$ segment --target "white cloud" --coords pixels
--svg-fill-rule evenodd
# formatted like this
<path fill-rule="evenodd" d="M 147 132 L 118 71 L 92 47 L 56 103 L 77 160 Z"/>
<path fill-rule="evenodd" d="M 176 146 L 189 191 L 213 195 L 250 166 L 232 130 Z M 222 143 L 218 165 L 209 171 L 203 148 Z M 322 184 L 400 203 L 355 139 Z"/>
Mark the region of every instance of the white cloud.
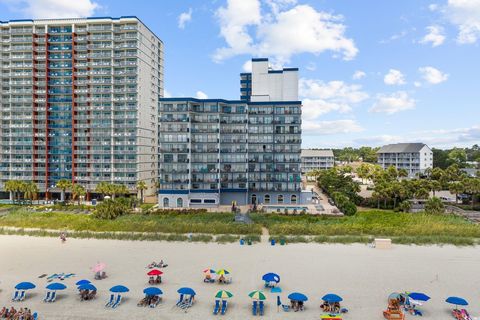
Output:
<path fill-rule="evenodd" d="M 415 88 L 416 86 L 417 88 L 422 86 L 421 82 L 417 81 L 415 81 L 414 84 Z"/>
<path fill-rule="evenodd" d="M 446 38 L 444 34 L 444 30 L 441 26 L 433 25 L 426 28 L 428 32 L 420 41 L 420 43 L 427 44 L 431 43 L 432 47 L 436 47 L 444 43 L 444 42 Z"/>
<path fill-rule="evenodd" d="M 317 67 L 315 63 L 313 62 L 309 62 L 307 66 L 304 68 L 307 69 L 309 71 L 315 71 Z"/>
<path fill-rule="evenodd" d="M 361 79 L 365 77 L 366 77 L 366 73 L 364 71 L 358 70 L 352 75 L 352 79 L 357 80 Z"/>
<path fill-rule="evenodd" d="M 205 93 L 201 91 L 197 91 L 196 94 L 195 98 L 196 97 L 198 99 L 208 99 L 208 95 Z"/>
<path fill-rule="evenodd" d="M 243 65 L 242 67 L 243 71 L 248 73 L 252 72 L 252 62 L 251 60 L 247 60 Z"/>
<path fill-rule="evenodd" d="M 190 9 L 186 12 L 181 13 L 178 18 L 178 26 L 180 29 L 184 29 L 187 23 L 191 21 L 192 19 L 192 8 L 188 8 Z"/>
<path fill-rule="evenodd" d="M 384 83 L 388 85 L 402 85 L 406 83 L 405 81 L 405 77 L 402 73 L 401 71 L 394 69 L 390 69 L 388 73 L 384 76 Z"/>
<path fill-rule="evenodd" d="M 314 120 L 324 114 L 334 111 L 345 113 L 352 110 L 352 106 L 361 102 L 368 98 L 368 94 L 362 91 L 362 87 L 356 84 L 352 85 L 347 84 L 342 81 L 331 81 L 327 83 L 320 80 L 308 79 L 301 78 L 299 82 L 299 94 L 302 98 L 303 102 L 303 115 L 305 120 Z"/>
<path fill-rule="evenodd" d="M 423 67 L 419 68 L 419 72 L 421 73 L 424 80 L 431 84 L 438 84 L 447 80 L 449 76 L 450 75 L 446 74 L 439 70 L 435 68 L 430 66 L 425 66 L 427 67 Z"/>
<path fill-rule="evenodd" d="M 461 44 L 471 44 L 477 42 L 480 38 L 480 0 L 448 0 L 447 5 L 442 8 L 442 11 L 450 23 L 451 23 L 458 28 L 457 42 Z"/>
<path fill-rule="evenodd" d="M 347 119 L 342 120 L 324 121 L 303 121 L 302 125 L 302 129 L 305 134 L 310 136 L 315 135 L 325 135 L 342 134 L 355 133 L 360 132 L 364 130 L 355 120 Z"/>
<path fill-rule="evenodd" d="M 433 3 L 428 6 L 428 7 L 430 11 L 436 11 L 438 8 L 439 7 L 438 4 Z"/>
<path fill-rule="evenodd" d="M 292 55 L 303 53 L 319 54 L 328 51 L 333 51 L 335 55 L 341 55 L 346 61 L 354 58 L 358 51 L 353 40 L 345 36 L 346 27 L 341 16 L 317 10 L 308 5 L 296 5 L 296 1 L 288 0 L 263 0 L 268 5 L 262 7 L 261 0 L 228 0 L 226 6 L 220 8 L 215 12 L 220 24 L 220 33 L 228 46 L 217 49 L 213 57 L 215 61 L 219 62 L 234 56 L 245 54 L 270 57 L 278 63 L 289 62 Z"/>
<path fill-rule="evenodd" d="M 100 5 L 96 2 L 89 0 L 76 0 L 72 1 L 58 0 L 0 0 L 0 2 L 7 4 L 10 9 L 21 13 L 30 18 L 38 19 L 45 18 L 72 18 L 93 16 L 96 10 L 100 9 Z"/>
<path fill-rule="evenodd" d="M 399 112 L 414 109 L 416 103 L 414 99 L 410 98 L 407 92 L 403 91 L 398 91 L 391 94 L 381 94 L 377 95 L 377 99 L 373 106 L 369 110 L 370 112 L 381 113 L 393 114 Z"/>

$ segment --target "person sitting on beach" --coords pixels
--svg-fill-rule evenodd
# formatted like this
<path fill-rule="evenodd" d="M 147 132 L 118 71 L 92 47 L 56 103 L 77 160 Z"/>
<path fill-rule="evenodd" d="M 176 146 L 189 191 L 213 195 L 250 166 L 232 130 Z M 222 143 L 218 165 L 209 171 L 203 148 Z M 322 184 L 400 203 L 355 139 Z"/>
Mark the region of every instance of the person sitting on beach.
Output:
<path fill-rule="evenodd" d="M 333 305 L 332 311 L 335 313 L 340 313 L 340 304 L 339 302 L 335 302 Z"/>
<path fill-rule="evenodd" d="M 206 274 L 204 280 L 204 282 L 209 283 L 210 283 L 212 278 L 211 275 L 212 274 Z"/>
<path fill-rule="evenodd" d="M 161 277 L 162 276 L 158 275 L 155 280 L 155 283 L 160 284 L 162 282 Z"/>
<path fill-rule="evenodd" d="M 302 301 L 298 301 L 298 309 L 299 311 L 303 311 L 304 309 L 304 302 Z"/>
<path fill-rule="evenodd" d="M 225 275 L 221 275 L 218 280 L 220 284 L 221 283 L 226 283 L 226 280 L 224 276 Z"/>
<path fill-rule="evenodd" d="M 137 305 L 137 306 L 141 307 L 142 306 L 146 306 L 148 302 L 149 297 L 148 299 L 148 297 L 143 297 L 145 298 L 141 299 Z"/>
<path fill-rule="evenodd" d="M 88 295 L 87 297 L 89 301 L 90 300 L 91 300 L 95 298 L 97 292 L 96 290 L 92 290 Z"/>

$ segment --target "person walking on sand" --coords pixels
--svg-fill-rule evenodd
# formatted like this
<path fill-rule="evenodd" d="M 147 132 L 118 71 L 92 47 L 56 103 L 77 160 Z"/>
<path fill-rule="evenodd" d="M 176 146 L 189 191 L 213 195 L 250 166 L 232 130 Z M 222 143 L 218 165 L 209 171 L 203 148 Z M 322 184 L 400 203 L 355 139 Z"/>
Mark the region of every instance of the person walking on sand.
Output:
<path fill-rule="evenodd" d="M 60 235 L 61 242 L 64 243 L 66 242 L 66 236 L 65 232 L 62 232 Z"/>

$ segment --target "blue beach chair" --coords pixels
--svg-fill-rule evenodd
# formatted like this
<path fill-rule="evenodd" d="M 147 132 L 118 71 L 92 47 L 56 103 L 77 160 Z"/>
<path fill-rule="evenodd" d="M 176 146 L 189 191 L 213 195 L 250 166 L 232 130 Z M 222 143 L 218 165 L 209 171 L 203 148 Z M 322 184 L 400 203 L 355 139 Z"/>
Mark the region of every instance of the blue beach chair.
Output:
<path fill-rule="evenodd" d="M 256 316 L 257 314 L 257 306 L 258 302 L 257 301 L 253 301 L 252 308 L 252 315 Z"/>
<path fill-rule="evenodd" d="M 12 296 L 12 301 L 18 301 L 18 298 L 20 293 L 17 289 L 14 293 L 13 298 Z"/>
<path fill-rule="evenodd" d="M 215 301 L 215 306 L 213 312 L 214 315 L 217 315 L 220 309 L 220 301 L 218 300 Z"/>
<path fill-rule="evenodd" d="M 56 298 L 56 291 L 53 291 L 51 295 L 49 300 L 46 302 L 55 302 Z"/>
<path fill-rule="evenodd" d="M 114 300 L 114 294 L 111 294 L 110 299 L 105 306 L 105 307 L 109 307 L 113 304 Z"/>
<path fill-rule="evenodd" d="M 118 307 L 121 303 L 122 297 L 121 295 L 118 295 L 116 301 L 115 299 L 115 303 L 110 307 L 114 308 Z"/>
<path fill-rule="evenodd" d="M 228 304 L 226 300 L 224 300 L 222 301 L 222 305 L 221 314 L 224 315 L 226 313 Z"/>
<path fill-rule="evenodd" d="M 43 301 L 45 302 L 49 302 L 51 293 L 50 291 L 47 291 L 46 296 L 45 296 Z"/>
<path fill-rule="evenodd" d="M 184 296 L 185 295 L 181 294 L 177 303 L 176 302 L 176 306 L 180 306 L 184 301 L 183 302 Z"/>
<path fill-rule="evenodd" d="M 261 301 L 259 303 L 259 315 L 262 316 L 264 315 L 264 303 L 265 302 Z"/>

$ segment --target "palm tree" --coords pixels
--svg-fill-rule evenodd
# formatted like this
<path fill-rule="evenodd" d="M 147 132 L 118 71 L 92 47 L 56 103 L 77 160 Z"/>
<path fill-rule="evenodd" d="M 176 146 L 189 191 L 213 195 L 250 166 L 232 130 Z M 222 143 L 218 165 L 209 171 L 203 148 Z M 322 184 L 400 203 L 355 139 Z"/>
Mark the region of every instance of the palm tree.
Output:
<path fill-rule="evenodd" d="M 96 186 L 95 191 L 95 192 L 100 193 L 102 196 L 103 199 L 105 196 L 105 195 L 109 194 L 109 186 L 111 185 L 106 182 L 101 182 Z"/>
<path fill-rule="evenodd" d="M 144 192 L 147 188 L 147 186 L 145 182 L 143 181 L 139 181 L 136 186 L 137 192 L 140 191 L 140 202 L 143 203 L 144 199 L 144 195 L 143 197 Z"/>
<path fill-rule="evenodd" d="M 16 194 L 19 190 L 19 181 L 17 180 L 9 180 L 5 182 L 4 189 L 5 191 L 10 193 L 10 199 L 13 203 L 15 201 L 16 195 Z"/>
<path fill-rule="evenodd" d="M 86 191 L 84 187 L 83 186 L 79 184 L 75 184 L 72 189 L 72 200 L 78 199 L 78 205 L 80 205 L 80 198 L 86 195 Z"/>
<path fill-rule="evenodd" d="M 465 187 L 463 183 L 456 181 L 452 182 L 450 182 L 449 187 L 449 191 L 453 194 L 455 194 L 455 201 L 457 205 L 458 203 L 458 194 L 463 193 L 465 189 Z"/>
<path fill-rule="evenodd" d="M 60 189 L 61 189 L 61 201 L 64 202 L 65 202 L 65 196 L 66 190 L 72 187 L 72 182 L 66 179 L 61 179 L 56 183 L 56 187 Z"/>
<path fill-rule="evenodd" d="M 121 196 L 123 196 L 130 193 L 130 192 L 126 186 L 122 184 L 121 185 L 117 184 L 118 185 L 114 185 L 114 190 L 115 194 L 117 194 Z"/>
<path fill-rule="evenodd" d="M 29 182 L 24 185 L 24 195 L 25 199 L 29 199 L 30 200 L 30 204 L 34 203 L 33 202 L 37 197 L 38 192 L 39 190 L 37 185 L 33 182 Z"/>

